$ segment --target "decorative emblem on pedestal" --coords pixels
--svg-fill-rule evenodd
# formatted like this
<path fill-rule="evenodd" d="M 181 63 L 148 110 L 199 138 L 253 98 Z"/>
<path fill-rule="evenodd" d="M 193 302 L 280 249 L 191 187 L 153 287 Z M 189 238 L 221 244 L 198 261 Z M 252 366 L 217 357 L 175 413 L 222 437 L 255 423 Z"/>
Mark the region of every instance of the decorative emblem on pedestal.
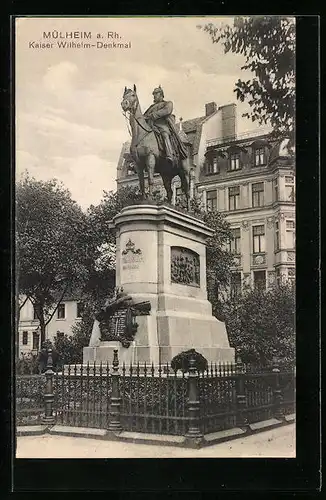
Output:
<path fill-rule="evenodd" d="M 151 305 L 149 301 L 135 303 L 132 297 L 124 293 L 122 289 L 117 289 L 114 297 L 96 316 L 96 318 L 99 322 L 101 337 L 100 341 L 120 341 L 123 347 L 128 348 L 133 340 L 137 331 L 138 325 L 135 320 L 136 316 L 147 315 L 150 313 Z"/>
<path fill-rule="evenodd" d="M 122 251 L 122 255 L 126 255 L 129 253 L 139 255 L 142 253 L 141 249 L 138 248 L 137 250 L 135 247 L 135 243 L 129 238 L 125 246 L 125 250 Z"/>
<path fill-rule="evenodd" d="M 174 283 L 186 285 L 200 287 L 200 262 L 199 255 L 195 252 L 189 249 L 182 247 L 178 247 L 174 246 L 176 247 L 171 247 L 171 282 Z"/>
<path fill-rule="evenodd" d="M 135 243 L 129 238 L 126 244 L 125 243 L 125 248 L 122 252 L 122 263 L 123 269 L 136 269 L 139 267 L 139 263 L 143 261 L 142 249 L 138 248 L 136 249 Z"/>
<path fill-rule="evenodd" d="M 247 221 L 242 221 L 242 226 L 245 231 L 249 230 L 249 222 Z"/>

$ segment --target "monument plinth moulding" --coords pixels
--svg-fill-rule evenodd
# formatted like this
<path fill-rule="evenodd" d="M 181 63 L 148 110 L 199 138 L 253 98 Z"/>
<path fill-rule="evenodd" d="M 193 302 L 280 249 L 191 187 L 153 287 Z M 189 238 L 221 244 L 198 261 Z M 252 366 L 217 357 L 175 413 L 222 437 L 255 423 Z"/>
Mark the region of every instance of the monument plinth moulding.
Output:
<path fill-rule="evenodd" d="M 89 347 L 84 348 L 83 362 L 111 361 L 114 349 L 118 348 L 121 361 L 137 363 L 165 363 L 181 352 L 193 348 L 204 356 L 208 362 L 234 362 L 234 349 L 230 347 L 224 323 L 216 319 L 212 314 L 212 307 L 207 298 L 206 277 L 206 240 L 214 233 L 202 221 L 188 214 L 179 211 L 168 205 L 142 204 L 126 207 L 113 219 L 116 230 L 116 286 L 123 289 L 123 295 L 120 300 L 129 308 L 129 312 L 115 312 L 116 322 L 111 320 L 112 314 L 104 326 L 101 316 L 95 321 Z M 130 332 L 126 343 L 113 335 L 123 335 L 124 328 Z M 126 324 L 122 318 L 133 318 L 133 323 Z"/>

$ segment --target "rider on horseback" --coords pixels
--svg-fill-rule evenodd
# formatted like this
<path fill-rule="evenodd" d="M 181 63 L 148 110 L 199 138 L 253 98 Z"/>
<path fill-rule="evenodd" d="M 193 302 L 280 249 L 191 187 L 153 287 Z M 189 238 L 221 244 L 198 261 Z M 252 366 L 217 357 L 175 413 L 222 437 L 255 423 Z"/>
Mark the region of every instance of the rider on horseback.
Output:
<path fill-rule="evenodd" d="M 175 164 L 181 160 L 187 158 L 187 149 L 179 137 L 175 129 L 174 122 L 172 117 L 173 105 L 172 101 L 164 101 L 164 92 L 160 85 L 159 87 L 154 89 L 153 93 L 154 99 L 154 104 L 149 107 L 144 114 L 145 118 L 151 126 L 159 139 L 158 141 L 160 145 L 160 139 L 163 139 L 166 159 Z"/>

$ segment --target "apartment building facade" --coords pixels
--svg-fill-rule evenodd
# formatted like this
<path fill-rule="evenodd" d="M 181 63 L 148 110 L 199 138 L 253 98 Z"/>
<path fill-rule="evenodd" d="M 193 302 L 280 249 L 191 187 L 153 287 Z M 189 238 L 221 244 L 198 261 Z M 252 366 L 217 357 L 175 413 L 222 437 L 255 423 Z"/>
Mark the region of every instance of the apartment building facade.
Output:
<path fill-rule="evenodd" d="M 232 286 L 239 289 L 242 284 L 254 285 L 265 289 L 276 282 L 295 279 L 295 173 L 293 153 L 289 150 L 289 139 L 276 140 L 268 133 L 251 137 L 240 137 L 232 141 L 208 142 L 205 161 L 202 167 L 196 187 L 207 210 L 216 209 L 225 215 L 230 224 L 234 239 L 230 243 L 230 249 L 234 254 L 234 266 L 232 276 Z"/>

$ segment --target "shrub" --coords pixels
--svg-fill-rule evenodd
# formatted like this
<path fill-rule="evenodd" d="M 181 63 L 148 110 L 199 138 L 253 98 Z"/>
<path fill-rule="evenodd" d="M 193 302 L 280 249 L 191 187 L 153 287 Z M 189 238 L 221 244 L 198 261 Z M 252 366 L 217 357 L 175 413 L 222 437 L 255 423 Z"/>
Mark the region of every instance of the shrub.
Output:
<path fill-rule="evenodd" d="M 175 371 L 180 370 L 185 373 L 185 372 L 189 372 L 190 360 L 193 356 L 195 360 L 195 366 L 197 370 L 201 372 L 206 370 L 208 366 L 207 361 L 204 356 L 193 349 L 189 349 L 191 350 L 184 351 L 174 357 L 171 362 L 171 368 Z"/>
<path fill-rule="evenodd" d="M 227 329 L 230 343 L 233 347 L 237 348 L 242 359 L 246 363 L 258 363 L 264 365 L 270 363 L 276 354 L 281 364 L 293 365 L 295 358 L 295 287 L 289 283 L 285 283 L 264 291 L 253 289 L 247 289 L 242 295 L 224 302 L 221 306 Z"/>

